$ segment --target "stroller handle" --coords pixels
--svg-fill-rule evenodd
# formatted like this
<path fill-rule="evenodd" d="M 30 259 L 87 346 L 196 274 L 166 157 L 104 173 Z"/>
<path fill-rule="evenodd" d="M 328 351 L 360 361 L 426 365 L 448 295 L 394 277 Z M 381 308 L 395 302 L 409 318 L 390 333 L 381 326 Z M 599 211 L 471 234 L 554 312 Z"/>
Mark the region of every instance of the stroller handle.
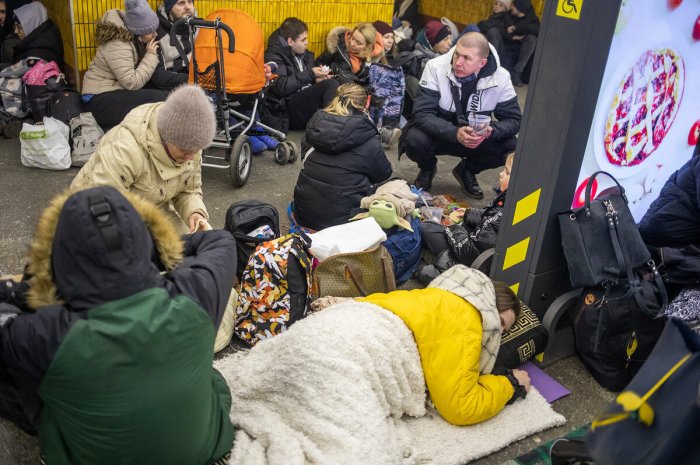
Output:
<path fill-rule="evenodd" d="M 169 33 L 172 43 L 175 43 L 176 39 L 176 32 L 183 23 L 189 27 L 200 27 L 210 29 L 215 29 L 219 28 L 225 31 L 229 39 L 229 45 L 228 47 L 229 53 L 234 53 L 235 49 L 235 37 L 233 32 L 229 26 L 221 22 L 219 18 L 215 21 L 209 21 L 197 18 L 185 17 L 176 21 L 171 27 Z"/>

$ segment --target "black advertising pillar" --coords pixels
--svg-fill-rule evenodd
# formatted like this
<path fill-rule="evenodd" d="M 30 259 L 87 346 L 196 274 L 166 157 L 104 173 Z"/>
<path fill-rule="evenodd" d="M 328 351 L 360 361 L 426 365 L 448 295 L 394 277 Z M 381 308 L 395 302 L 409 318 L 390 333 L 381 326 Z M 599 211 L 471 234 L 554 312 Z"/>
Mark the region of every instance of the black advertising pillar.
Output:
<path fill-rule="evenodd" d="M 530 83 L 503 220 L 491 272 L 494 278 L 508 283 L 541 318 L 551 302 L 569 286 L 556 214 L 570 208 L 581 166 L 621 4 L 621 0 L 553 0 L 546 3 Z"/>

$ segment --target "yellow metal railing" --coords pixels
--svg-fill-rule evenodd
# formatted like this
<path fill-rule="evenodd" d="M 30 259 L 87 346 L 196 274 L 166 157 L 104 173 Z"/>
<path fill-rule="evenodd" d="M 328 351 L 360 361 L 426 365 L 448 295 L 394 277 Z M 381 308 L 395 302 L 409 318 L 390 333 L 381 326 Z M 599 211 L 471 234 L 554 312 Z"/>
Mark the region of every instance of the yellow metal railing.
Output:
<path fill-rule="evenodd" d="M 195 4 L 200 18 L 217 9 L 226 8 L 240 9 L 252 15 L 260 25 L 266 38 L 273 32 L 286 17 L 295 16 L 305 21 L 309 27 L 309 49 L 318 55 L 325 50 L 325 38 L 328 31 L 338 25 L 351 26 L 360 22 L 379 20 L 390 22 L 394 0 L 196 0 Z M 79 84 L 78 74 L 86 70 L 95 53 L 94 37 L 95 23 L 108 9 L 123 8 L 124 0 L 42 0 L 51 18 L 59 26 L 64 44 L 66 62 L 70 69 L 76 72 L 75 82 Z M 478 21 L 491 15 L 493 1 L 489 0 L 420 0 L 420 13 L 425 16 L 439 18 L 444 16 L 457 23 L 466 24 Z M 541 15 L 545 0 L 532 0 L 537 14 Z M 162 0 L 148 0 L 154 10 Z"/>
<path fill-rule="evenodd" d="M 419 13 L 425 16 L 437 18 L 446 17 L 452 21 L 464 25 L 477 22 L 488 17 L 492 13 L 493 7 L 493 0 L 419 0 Z M 532 3 L 538 16 L 541 17 L 545 0 L 533 0 Z"/>
<path fill-rule="evenodd" d="M 241 9 L 255 18 L 262 28 L 266 38 L 275 30 L 286 17 L 295 16 L 305 21 L 309 27 L 309 47 L 314 53 L 319 54 L 325 51 L 325 38 L 328 31 L 334 26 L 343 25 L 349 26 L 363 21 L 383 20 L 389 22 L 392 14 L 393 0 L 195 0 L 198 16 L 203 17 L 216 9 L 229 8 Z M 123 8 L 124 0 L 44 0 L 51 18 L 59 24 L 65 45 L 66 60 L 71 68 L 80 72 L 86 70 L 95 52 L 94 37 L 95 23 L 108 9 Z M 149 0 L 149 4 L 155 10 L 162 0 Z"/>

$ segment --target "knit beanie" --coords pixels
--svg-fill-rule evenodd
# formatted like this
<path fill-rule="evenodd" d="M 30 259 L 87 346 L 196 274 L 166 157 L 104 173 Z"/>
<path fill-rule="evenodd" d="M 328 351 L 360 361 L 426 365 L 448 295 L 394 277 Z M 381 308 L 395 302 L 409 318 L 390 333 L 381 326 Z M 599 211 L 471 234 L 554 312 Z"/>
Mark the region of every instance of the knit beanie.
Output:
<path fill-rule="evenodd" d="M 157 128 L 162 141 L 170 143 L 181 149 L 189 151 L 200 151 L 210 145 L 214 137 L 216 129 L 216 120 L 213 106 L 204 92 L 199 86 L 183 85 L 172 92 L 160 107 L 157 117 Z"/>
<path fill-rule="evenodd" d="M 505 6 L 506 10 L 510 9 L 511 3 L 512 3 L 511 0 L 497 0 Z"/>
<path fill-rule="evenodd" d="M 393 17 L 392 20 L 392 29 L 394 30 L 398 29 L 402 27 L 402 21 L 397 17 Z"/>
<path fill-rule="evenodd" d="M 513 2 L 517 10 L 521 12 L 522 13 L 527 13 L 532 7 L 532 5 L 531 0 L 514 0 Z"/>
<path fill-rule="evenodd" d="M 375 28 L 377 32 L 379 32 L 382 36 L 388 34 L 393 34 L 394 31 L 390 25 L 382 21 L 376 21 L 372 23 Z"/>
<path fill-rule="evenodd" d="M 435 20 L 430 20 L 427 24 L 425 28 L 425 35 L 430 45 L 434 46 L 445 38 L 450 35 L 450 31 L 449 27 Z"/>
<path fill-rule="evenodd" d="M 170 11 L 174 6 L 177 2 L 179 0 L 165 0 L 164 3 L 164 8 L 166 13 L 169 13 Z"/>
<path fill-rule="evenodd" d="M 159 21 L 155 12 L 151 9 L 146 0 L 125 0 L 125 8 L 124 21 L 125 25 L 130 32 L 137 36 L 147 35 L 156 31 L 159 25 Z"/>

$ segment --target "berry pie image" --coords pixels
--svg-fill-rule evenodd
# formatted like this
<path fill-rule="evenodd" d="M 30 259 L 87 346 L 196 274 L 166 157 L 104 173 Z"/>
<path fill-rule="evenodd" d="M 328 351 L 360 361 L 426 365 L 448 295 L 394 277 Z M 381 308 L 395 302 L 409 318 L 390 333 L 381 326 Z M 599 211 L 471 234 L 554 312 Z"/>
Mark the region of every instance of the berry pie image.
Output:
<path fill-rule="evenodd" d="M 610 163 L 619 166 L 633 166 L 639 164 L 657 149 L 671 127 L 682 98 L 685 74 L 683 58 L 676 52 L 669 49 L 647 50 L 642 54 L 629 72 L 625 74 L 612 102 L 612 106 L 606 121 L 604 139 L 605 152 Z"/>

